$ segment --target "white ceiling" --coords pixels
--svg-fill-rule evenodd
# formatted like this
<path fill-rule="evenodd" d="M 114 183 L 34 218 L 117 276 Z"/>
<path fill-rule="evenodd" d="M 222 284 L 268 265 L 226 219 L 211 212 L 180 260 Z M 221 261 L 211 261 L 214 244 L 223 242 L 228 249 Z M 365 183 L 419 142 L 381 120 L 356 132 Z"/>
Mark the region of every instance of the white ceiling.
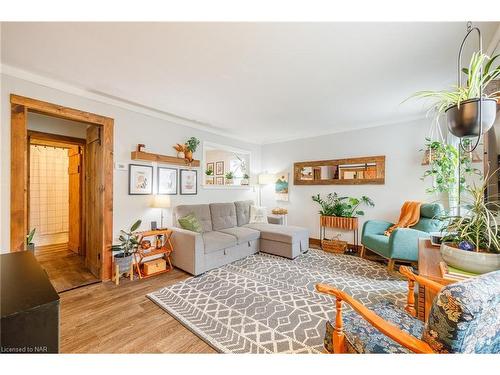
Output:
<path fill-rule="evenodd" d="M 265 143 L 405 121 L 423 116 L 425 112 L 423 105 L 416 101 L 400 103 L 415 91 L 425 89 L 439 89 L 453 82 L 456 76 L 456 55 L 465 30 L 465 23 L 2 23 L 2 63 L 85 89 L 200 122 L 216 131 L 258 143 Z M 486 49 L 500 23 L 480 23 Z"/>

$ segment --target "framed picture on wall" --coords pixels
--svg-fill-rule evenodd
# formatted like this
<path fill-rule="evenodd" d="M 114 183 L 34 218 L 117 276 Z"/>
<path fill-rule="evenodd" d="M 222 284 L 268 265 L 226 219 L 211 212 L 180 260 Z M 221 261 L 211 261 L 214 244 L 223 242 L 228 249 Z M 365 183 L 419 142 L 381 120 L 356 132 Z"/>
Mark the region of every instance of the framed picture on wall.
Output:
<path fill-rule="evenodd" d="M 224 175 L 224 161 L 217 161 L 215 165 L 215 175 Z"/>
<path fill-rule="evenodd" d="M 157 167 L 157 194 L 162 195 L 177 195 L 177 173 L 178 175 L 177 169 L 173 168 L 161 167 Z"/>
<path fill-rule="evenodd" d="M 224 185 L 224 177 L 216 177 L 216 185 Z"/>
<path fill-rule="evenodd" d="M 197 170 L 180 169 L 180 195 L 197 195 Z"/>
<path fill-rule="evenodd" d="M 281 201 L 289 201 L 289 173 L 287 172 L 283 172 L 279 174 L 278 173 L 275 185 L 276 200 Z"/>
<path fill-rule="evenodd" d="M 149 195 L 153 193 L 153 168 L 152 166 L 133 164 L 129 164 L 129 195 Z"/>
<path fill-rule="evenodd" d="M 206 170 L 210 170 L 214 171 L 214 163 L 212 162 L 208 163 L 206 165 Z"/>

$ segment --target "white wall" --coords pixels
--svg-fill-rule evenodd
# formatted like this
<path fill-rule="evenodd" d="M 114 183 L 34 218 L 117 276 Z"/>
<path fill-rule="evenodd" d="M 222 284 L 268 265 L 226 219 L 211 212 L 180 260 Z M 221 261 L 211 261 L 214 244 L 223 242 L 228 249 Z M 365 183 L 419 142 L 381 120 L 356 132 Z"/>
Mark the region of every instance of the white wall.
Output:
<path fill-rule="evenodd" d="M 0 171 L 1 183 L 1 236 L 0 241 L 1 251 L 6 252 L 10 249 L 10 108 L 9 95 L 13 93 L 111 117 L 115 119 L 114 136 L 114 161 L 130 162 L 130 153 L 138 143 L 145 143 L 148 151 L 170 155 L 175 155 L 172 145 L 183 142 L 192 135 L 198 137 L 202 142 L 195 156 L 196 160 L 201 158 L 203 141 L 225 144 L 252 151 L 252 173 L 257 173 L 260 169 L 260 160 L 261 146 L 247 143 L 200 130 L 177 124 L 119 107 L 103 103 L 2 74 L 1 79 L 1 114 L 0 151 L 1 167 Z M 127 228 L 138 218 L 144 219 L 142 229 L 147 229 L 151 220 L 160 220 L 159 209 L 148 208 L 151 196 L 128 196 L 128 173 L 124 171 L 114 170 L 113 219 L 113 226 L 115 237 L 120 229 Z M 172 205 L 192 203 L 224 202 L 242 199 L 256 199 L 256 193 L 251 189 L 222 190 L 203 189 L 200 185 L 202 177 L 200 167 L 198 173 L 198 196 L 172 196 Z M 170 213 L 166 222 L 170 224 Z"/>
<path fill-rule="evenodd" d="M 357 197 L 366 195 L 374 200 L 375 208 L 363 208 L 366 214 L 361 220 L 361 224 L 367 219 L 383 219 L 393 221 L 398 218 L 401 205 L 406 200 L 433 201 L 437 198 L 424 193 L 430 182 L 422 182 L 420 179 L 425 169 L 421 164 L 423 154 L 419 150 L 423 148 L 424 140 L 429 128 L 429 121 L 422 121 L 366 129 L 274 144 L 264 145 L 262 149 L 262 169 L 274 174 L 286 170 L 290 172 L 289 202 L 275 202 L 273 185 L 266 186 L 263 191 L 263 205 L 271 208 L 279 206 L 289 208 L 288 223 L 309 228 L 311 237 L 319 238 L 319 205 L 311 201 L 311 196 L 319 193 L 323 195 L 332 192 Z M 386 181 L 384 185 L 330 185 L 320 186 L 293 185 L 293 162 L 386 155 Z M 351 236 L 346 234 L 342 237 L 351 241 Z"/>

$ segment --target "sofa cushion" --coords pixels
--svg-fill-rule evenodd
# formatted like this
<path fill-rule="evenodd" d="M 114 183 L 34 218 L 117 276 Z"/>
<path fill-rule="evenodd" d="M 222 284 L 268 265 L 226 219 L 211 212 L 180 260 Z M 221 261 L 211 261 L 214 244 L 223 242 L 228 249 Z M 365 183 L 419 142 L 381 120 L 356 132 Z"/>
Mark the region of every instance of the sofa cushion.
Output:
<path fill-rule="evenodd" d="M 444 214 L 444 209 L 442 205 L 438 203 L 435 203 L 431 204 L 422 204 L 421 207 L 420 212 L 420 216 L 426 218 L 431 219 L 435 219 Z"/>
<path fill-rule="evenodd" d="M 178 219 L 178 222 L 181 227 L 182 228 L 191 231 L 195 232 L 200 233 L 203 231 L 201 224 L 195 215 L 192 213 Z"/>
<path fill-rule="evenodd" d="M 309 236 L 307 229 L 301 227 L 291 226 L 285 226 L 273 224 L 263 223 L 256 223 L 254 224 L 248 224 L 244 225 L 245 228 L 249 228 L 257 230 L 261 232 L 261 238 L 269 240 L 292 244 L 297 242 L 304 238 Z"/>
<path fill-rule="evenodd" d="M 229 228 L 237 226 L 236 211 L 234 203 L 210 203 L 210 210 L 212 221 L 213 230 L 217 231 L 223 229 Z"/>
<path fill-rule="evenodd" d="M 250 219 L 249 223 L 251 224 L 262 223 L 268 223 L 267 214 L 267 208 L 265 207 L 252 205 L 250 208 Z"/>
<path fill-rule="evenodd" d="M 234 228 L 229 228 L 220 230 L 220 232 L 228 234 L 236 237 L 237 239 L 237 243 L 239 244 L 247 242 L 256 240 L 260 238 L 260 231 L 249 228 L 243 227 L 232 227 Z"/>
<path fill-rule="evenodd" d="M 237 223 L 238 227 L 249 223 L 250 219 L 250 208 L 252 204 L 253 206 L 253 202 L 252 200 L 249 200 L 245 201 L 237 201 L 233 204 L 235 204 Z"/>
<path fill-rule="evenodd" d="M 391 257 L 390 256 L 390 248 L 389 243 L 390 237 L 386 236 L 383 234 L 365 234 L 362 239 L 362 244 L 371 250 L 387 258 Z"/>
<path fill-rule="evenodd" d="M 178 218 L 183 217 L 189 214 L 193 213 L 201 224 L 204 233 L 205 232 L 212 231 L 212 222 L 210 213 L 210 209 L 208 204 L 201 204 L 197 205 L 179 205 L 174 208 L 174 223 L 178 223 Z"/>
<path fill-rule="evenodd" d="M 216 231 L 212 231 L 201 234 L 204 242 L 204 249 L 206 254 L 214 252 L 231 247 L 236 246 L 237 242 L 236 237 L 231 235 Z"/>

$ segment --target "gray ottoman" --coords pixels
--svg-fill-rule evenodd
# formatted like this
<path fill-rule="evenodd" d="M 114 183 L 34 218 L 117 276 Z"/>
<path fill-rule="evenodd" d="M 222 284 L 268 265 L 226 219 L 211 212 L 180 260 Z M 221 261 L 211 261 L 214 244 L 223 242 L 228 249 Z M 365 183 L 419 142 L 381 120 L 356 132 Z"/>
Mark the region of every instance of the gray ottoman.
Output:
<path fill-rule="evenodd" d="M 294 226 L 285 226 L 273 224 L 261 223 L 257 224 L 247 224 L 243 226 L 261 231 L 260 240 L 260 251 L 292 259 L 309 250 L 309 231 L 305 228 Z"/>

